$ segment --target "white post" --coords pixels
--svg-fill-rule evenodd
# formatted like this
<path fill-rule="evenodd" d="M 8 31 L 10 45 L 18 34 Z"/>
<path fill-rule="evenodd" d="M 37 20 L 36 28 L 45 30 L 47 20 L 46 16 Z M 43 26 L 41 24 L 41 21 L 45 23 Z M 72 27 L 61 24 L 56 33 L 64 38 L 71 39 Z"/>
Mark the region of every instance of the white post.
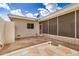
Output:
<path fill-rule="evenodd" d="M 42 34 L 45 34 L 43 32 L 43 22 L 42 24 Z M 43 36 L 44 36 L 45 35 L 43 35 Z"/>
<path fill-rule="evenodd" d="M 49 19 L 48 22 L 48 36 L 50 39 L 49 28 Z"/>
<path fill-rule="evenodd" d="M 40 30 L 42 35 L 43 33 L 43 24 L 41 22 L 40 26 L 41 24 L 41 29 Z"/>
<path fill-rule="evenodd" d="M 59 31 L 58 22 L 58 15 L 57 18 L 57 37 L 58 35 L 58 29 Z"/>
<path fill-rule="evenodd" d="M 77 18 L 76 15 L 77 17 L 76 13 L 76 9 L 75 11 L 75 39 L 77 35 L 76 34 L 77 34 L 76 29 L 76 22 Z"/>
<path fill-rule="evenodd" d="M 49 19 L 48 21 L 48 35 L 49 33 Z"/>

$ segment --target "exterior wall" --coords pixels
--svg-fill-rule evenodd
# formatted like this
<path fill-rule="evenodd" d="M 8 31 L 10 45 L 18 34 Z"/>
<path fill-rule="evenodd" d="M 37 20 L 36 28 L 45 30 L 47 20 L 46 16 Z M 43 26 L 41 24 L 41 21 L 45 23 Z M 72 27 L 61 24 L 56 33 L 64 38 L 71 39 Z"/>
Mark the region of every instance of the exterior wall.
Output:
<path fill-rule="evenodd" d="M 21 38 L 26 37 L 39 35 L 39 22 L 27 20 L 23 19 L 13 18 L 12 19 L 15 23 L 15 32 L 16 38 Z M 33 23 L 34 25 L 34 29 L 27 29 L 27 23 Z"/>
<path fill-rule="evenodd" d="M 0 19 L 0 44 L 4 44 L 5 36 L 4 38 L 5 33 L 4 35 L 4 31 L 5 27 L 4 29 L 5 25 L 5 23 L 6 22 L 2 21 L 2 19 Z"/>
<path fill-rule="evenodd" d="M 15 42 L 15 24 L 12 22 L 6 22 L 5 29 L 5 45 L 7 43 L 11 43 Z"/>
<path fill-rule="evenodd" d="M 0 43 L 4 45 L 5 44 L 6 44 L 10 43 L 15 42 L 15 34 L 14 33 L 15 27 L 13 22 L 7 22 L 2 20 L 4 19 L 1 19 L 0 22 Z"/>

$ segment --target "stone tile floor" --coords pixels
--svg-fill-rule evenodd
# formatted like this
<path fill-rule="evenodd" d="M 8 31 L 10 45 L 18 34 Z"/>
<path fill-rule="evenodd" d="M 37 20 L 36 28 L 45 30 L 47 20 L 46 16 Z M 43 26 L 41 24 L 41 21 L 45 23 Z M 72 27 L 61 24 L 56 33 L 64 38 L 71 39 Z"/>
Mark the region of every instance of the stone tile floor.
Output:
<path fill-rule="evenodd" d="M 49 39 L 44 37 L 30 37 L 28 38 L 16 39 L 17 40 L 13 43 L 5 45 L 3 49 L 1 50 L 0 51 L 0 55 L 3 54 L 7 53 L 8 52 L 9 52 L 23 48 L 35 45 L 49 41 Z"/>
<path fill-rule="evenodd" d="M 13 43 L 5 45 L 5 47 L 1 50 L 0 51 L 0 55 L 13 51 L 27 47 L 35 45 L 46 42 L 51 41 L 53 46 L 54 44 L 56 46 L 60 44 L 67 47 L 71 48 L 75 50 L 78 50 L 79 52 L 79 46 L 76 46 L 72 44 L 66 42 L 62 42 L 55 39 L 54 41 L 54 39 L 50 39 L 46 37 L 30 37 L 26 38 L 16 39 L 17 40 Z M 47 48 L 43 51 L 45 52 L 46 50 L 48 54 L 51 55 L 51 52 L 50 54 L 51 50 L 50 50 Z M 49 51 L 48 52 L 48 50 L 49 50 Z M 35 50 L 35 52 L 36 52 L 36 51 Z M 52 52 L 52 53 L 53 53 L 54 52 Z"/>

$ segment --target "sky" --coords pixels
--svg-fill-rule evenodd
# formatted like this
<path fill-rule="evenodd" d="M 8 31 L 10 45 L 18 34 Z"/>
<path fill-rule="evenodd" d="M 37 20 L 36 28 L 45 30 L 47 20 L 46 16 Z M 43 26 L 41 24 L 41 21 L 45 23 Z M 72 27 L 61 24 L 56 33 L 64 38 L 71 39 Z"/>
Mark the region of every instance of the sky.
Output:
<path fill-rule="evenodd" d="M 17 15 L 29 17 L 34 18 L 40 18 L 45 16 L 51 13 L 53 13 L 64 8 L 66 6 L 70 4 L 71 3 L 0 3 L 0 15 L 14 14 Z"/>

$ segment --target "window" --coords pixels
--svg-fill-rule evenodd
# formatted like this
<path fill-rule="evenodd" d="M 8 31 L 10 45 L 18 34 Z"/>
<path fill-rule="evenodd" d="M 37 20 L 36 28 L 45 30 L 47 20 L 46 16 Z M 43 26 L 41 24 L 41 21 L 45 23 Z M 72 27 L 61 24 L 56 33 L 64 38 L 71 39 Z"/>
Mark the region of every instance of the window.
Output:
<path fill-rule="evenodd" d="M 27 26 L 28 29 L 34 29 L 34 24 L 30 23 L 28 23 Z"/>
<path fill-rule="evenodd" d="M 58 24 L 59 30 L 58 28 L 59 33 L 57 33 L 61 36 L 71 37 L 75 37 L 75 21 L 74 23 L 75 19 L 74 21 L 75 17 L 75 12 L 71 12 L 71 13 L 66 14 L 58 17 Z"/>
<path fill-rule="evenodd" d="M 56 35 L 57 35 L 57 17 L 50 19 L 49 22 L 49 34 Z"/>
<path fill-rule="evenodd" d="M 44 21 L 43 24 L 43 33 L 49 34 L 48 33 L 48 21 Z"/>

